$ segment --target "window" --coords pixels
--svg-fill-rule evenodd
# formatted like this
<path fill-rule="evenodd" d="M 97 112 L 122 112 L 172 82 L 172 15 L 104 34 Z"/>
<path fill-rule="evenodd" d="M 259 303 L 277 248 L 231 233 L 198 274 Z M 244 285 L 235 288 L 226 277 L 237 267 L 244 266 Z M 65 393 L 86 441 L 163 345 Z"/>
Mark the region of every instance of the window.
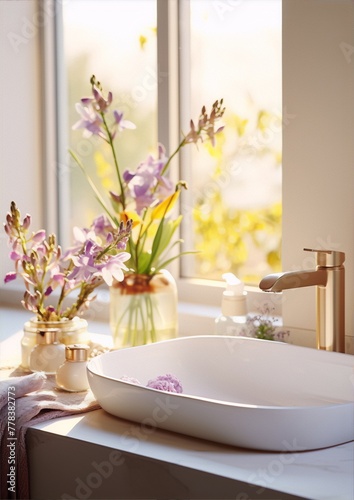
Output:
<path fill-rule="evenodd" d="M 280 271 L 281 219 L 281 147 L 282 143 L 281 106 L 281 1 L 214 2 L 197 0 L 191 0 L 185 16 L 190 18 L 190 23 L 181 23 L 181 44 L 187 37 L 189 46 L 184 49 L 189 56 L 187 64 L 181 63 L 182 85 L 182 105 L 188 102 L 186 109 L 182 108 L 183 115 L 198 116 L 201 103 L 210 106 L 215 99 L 223 98 L 226 109 L 223 119 L 226 127 L 216 142 L 216 148 L 191 148 L 189 164 L 185 165 L 184 172 L 191 187 L 187 196 L 187 206 L 192 208 L 186 214 L 189 223 L 182 233 L 188 247 L 200 250 L 195 259 L 182 260 L 182 271 L 184 276 L 219 280 L 225 271 L 232 271 L 249 284 L 257 284 L 266 273 Z"/>
<path fill-rule="evenodd" d="M 220 280 L 223 272 L 233 271 L 249 284 L 256 284 L 263 275 L 280 269 L 281 203 L 281 0 L 240 2 L 233 5 L 205 0 L 183 1 L 179 2 L 180 90 L 181 129 L 187 132 L 191 116 L 196 122 L 203 104 L 209 109 L 216 99 L 223 98 L 226 108 L 224 117 L 225 129 L 218 138 L 214 149 L 203 145 L 197 149 L 194 145 L 184 149 L 181 177 L 186 179 L 190 187 L 181 204 L 184 219 L 182 230 L 185 250 L 198 249 L 197 257 L 186 257 L 181 259 L 181 277 Z M 138 126 L 134 134 L 125 133 L 124 140 L 119 142 L 119 163 L 125 168 L 134 169 L 147 153 L 156 151 L 158 118 L 166 123 L 167 111 L 157 109 L 158 85 L 162 86 L 167 77 L 172 80 L 157 59 L 157 43 L 162 47 L 170 43 L 169 51 L 163 49 L 163 59 L 177 57 L 177 46 L 165 39 L 177 25 L 177 18 L 170 20 L 169 29 L 163 31 L 156 15 L 157 5 L 155 1 L 77 0 L 63 4 L 63 33 L 69 125 L 78 120 L 74 104 L 90 90 L 89 79 L 93 72 L 104 84 L 105 89 L 114 91 L 115 106 Z M 99 151 L 94 152 L 94 141 L 85 139 L 76 131 L 71 131 L 69 137 L 70 148 L 83 160 L 92 177 L 107 189 L 114 189 L 112 178 L 114 173 L 101 141 Z M 72 168 L 70 176 L 70 225 L 88 223 L 100 208 L 93 198 L 78 168 Z M 178 107 L 168 121 L 178 123 Z M 161 39 L 157 42 L 156 27 Z"/>
<path fill-rule="evenodd" d="M 115 190 L 114 181 L 115 177 L 109 149 L 104 142 L 94 137 L 87 139 L 83 138 L 82 131 L 72 130 L 72 126 L 80 119 L 75 106 L 82 96 L 91 94 L 90 78 L 94 74 L 104 87 L 105 96 L 112 90 L 114 99 L 114 107 L 124 113 L 124 117 L 137 125 L 133 134 L 127 131 L 117 147 L 119 157 L 118 160 L 121 170 L 134 169 L 157 145 L 157 97 L 158 77 L 157 73 L 156 8 L 156 0 L 98 0 L 74 0 L 63 4 L 63 47 L 58 48 L 64 52 L 62 72 L 63 71 L 64 92 L 67 97 L 65 105 L 69 147 L 81 160 L 103 195 L 109 190 Z M 102 209 L 96 200 L 80 169 L 71 161 L 68 195 L 70 210 L 70 218 L 66 220 L 67 230 L 74 225 L 87 226 Z"/>

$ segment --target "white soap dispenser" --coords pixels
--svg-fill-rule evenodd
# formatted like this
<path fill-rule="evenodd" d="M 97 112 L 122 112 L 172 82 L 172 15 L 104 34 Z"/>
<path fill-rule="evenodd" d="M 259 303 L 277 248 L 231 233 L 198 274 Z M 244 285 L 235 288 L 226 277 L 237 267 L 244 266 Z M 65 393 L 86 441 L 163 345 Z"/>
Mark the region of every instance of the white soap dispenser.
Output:
<path fill-rule="evenodd" d="M 222 298 L 221 315 L 216 318 L 215 323 L 215 333 L 218 335 L 240 335 L 245 334 L 247 315 L 247 308 L 246 299 L 247 293 L 244 289 L 244 283 L 231 273 L 226 273 L 221 276 L 226 282 L 226 288 L 223 293 Z"/>

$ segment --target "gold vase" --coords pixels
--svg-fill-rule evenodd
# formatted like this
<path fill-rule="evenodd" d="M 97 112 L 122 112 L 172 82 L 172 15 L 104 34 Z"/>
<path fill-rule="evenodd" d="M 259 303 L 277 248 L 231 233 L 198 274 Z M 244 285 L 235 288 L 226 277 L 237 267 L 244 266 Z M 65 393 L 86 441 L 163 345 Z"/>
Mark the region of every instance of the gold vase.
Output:
<path fill-rule="evenodd" d="M 115 282 L 110 289 L 110 326 L 113 338 L 113 344 L 115 348 L 132 347 L 177 337 L 178 325 L 177 294 L 177 288 L 175 280 L 167 270 L 162 270 L 154 276 L 135 274 L 127 274 L 122 282 Z"/>

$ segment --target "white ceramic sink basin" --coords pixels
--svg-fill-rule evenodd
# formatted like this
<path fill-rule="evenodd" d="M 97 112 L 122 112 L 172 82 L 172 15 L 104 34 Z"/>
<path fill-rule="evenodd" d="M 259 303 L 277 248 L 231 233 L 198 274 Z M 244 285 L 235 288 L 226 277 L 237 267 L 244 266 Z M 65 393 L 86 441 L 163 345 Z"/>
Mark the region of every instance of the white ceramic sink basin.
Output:
<path fill-rule="evenodd" d="M 323 448 L 354 440 L 354 356 L 288 345 L 281 343 L 239 337 L 217 336 L 196 336 L 175 339 L 148 345 L 109 352 L 95 358 L 88 363 L 88 375 L 91 388 L 97 400 L 106 411 L 118 417 L 138 422 L 151 432 L 156 427 L 196 437 L 236 446 L 261 450 L 280 451 L 296 451 Z M 149 380 L 168 373 L 174 375 L 182 382 L 183 394 L 177 394 L 144 387 Z M 125 375 L 139 380 L 144 386 L 120 380 Z"/>

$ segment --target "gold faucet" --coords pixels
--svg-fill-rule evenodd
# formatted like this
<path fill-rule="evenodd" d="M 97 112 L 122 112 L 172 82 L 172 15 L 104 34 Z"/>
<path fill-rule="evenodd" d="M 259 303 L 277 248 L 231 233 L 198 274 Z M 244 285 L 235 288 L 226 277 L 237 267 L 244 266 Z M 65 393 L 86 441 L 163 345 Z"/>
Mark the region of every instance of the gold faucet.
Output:
<path fill-rule="evenodd" d="M 315 250 L 306 248 L 303 250 L 317 253 L 317 264 L 315 269 L 271 274 L 262 279 L 259 286 L 263 291 L 272 292 L 280 292 L 284 290 L 312 286 L 316 286 L 316 339 L 317 349 L 345 353 L 345 271 L 344 266 L 345 256 L 344 252 L 329 250 Z"/>

